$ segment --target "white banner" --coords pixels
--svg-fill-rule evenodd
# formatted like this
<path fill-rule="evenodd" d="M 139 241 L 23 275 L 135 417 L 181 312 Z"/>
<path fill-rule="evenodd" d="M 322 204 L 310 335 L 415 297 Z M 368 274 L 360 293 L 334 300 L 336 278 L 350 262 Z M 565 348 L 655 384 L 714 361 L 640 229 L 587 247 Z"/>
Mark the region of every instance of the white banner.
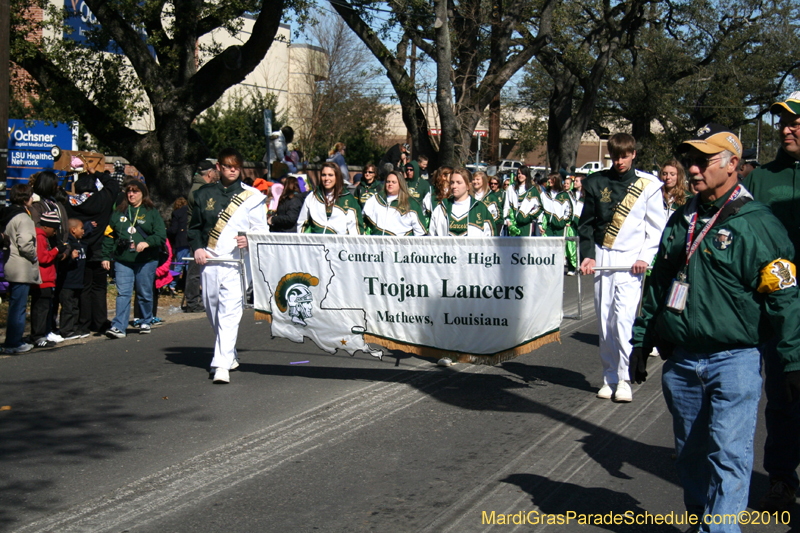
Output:
<path fill-rule="evenodd" d="M 271 315 L 272 335 L 300 342 L 307 336 L 327 352 L 368 350 L 367 342 L 435 358 L 446 355 L 463 362 L 494 364 L 528 352 L 548 342 L 559 340 L 558 332 L 562 317 L 564 238 L 491 238 L 336 236 L 276 233 L 272 234 L 248 234 L 256 311 Z"/>

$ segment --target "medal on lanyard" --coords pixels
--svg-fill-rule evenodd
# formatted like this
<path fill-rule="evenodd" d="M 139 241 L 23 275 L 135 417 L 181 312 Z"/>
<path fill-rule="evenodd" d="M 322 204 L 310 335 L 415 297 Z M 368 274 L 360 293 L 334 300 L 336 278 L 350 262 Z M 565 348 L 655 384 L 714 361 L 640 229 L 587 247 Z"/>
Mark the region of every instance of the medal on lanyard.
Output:
<path fill-rule="evenodd" d="M 683 269 L 678 273 L 677 278 L 673 281 L 668 294 L 666 305 L 667 309 L 680 313 L 684 310 L 687 302 L 690 285 L 687 280 L 687 273 L 690 259 L 697 249 L 703 239 L 710 230 L 719 215 L 726 205 L 737 198 L 741 192 L 741 185 L 739 185 L 720 209 L 706 224 L 701 231 L 696 240 L 693 240 L 697 219 L 697 210 L 692 213 L 687 231 L 686 257 L 686 263 Z"/>
<path fill-rule="evenodd" d="M 136 249 L 136 245 L 133 236 L 137 231 L 135 226 L 137 222 L 138 218 L 139 209 L 138 207 L 135 215 L 131 215 L 130 208 L 129 205 L 128 211 L 130 224 L 127 231 L 130 236 L 129 241 L 129 250 L 135 253 Z"/>

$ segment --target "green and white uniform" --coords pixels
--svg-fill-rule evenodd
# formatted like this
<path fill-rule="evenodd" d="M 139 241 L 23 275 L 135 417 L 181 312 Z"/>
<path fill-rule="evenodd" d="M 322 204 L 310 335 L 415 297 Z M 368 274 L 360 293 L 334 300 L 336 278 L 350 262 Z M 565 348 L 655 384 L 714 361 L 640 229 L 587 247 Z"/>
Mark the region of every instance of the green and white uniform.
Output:
<path fill-rule="evenodd" d="M 505 195 L 503 207 L 503 216 L 504 220 L 508 220 L 515 215 L 522 201 L 525 197 L 527 193 L 526 185 L 524 183 L 520 185 L 519 189 L 516 189 L 512 183 L 505 191 Z"/>
<path fill-rule="evenodd" d="M 496 194 L 490 190 L 485 195 L 477 192 L 475 194 L 475 199 L 481 201 L 487 208 L 494 218 L 495 228 L 495 235 L 499 235 L 502 227 L 502 199 Z"/>
<path fill-rule="evenodd" d="M 534 185 L 525 195 L 516 212 L 516 225 L 520 232 L 520 236 L 536 236 L 537 232 L 537 227 L 540 223 L 541 216 L 544 212 L 542 199 L 538 189 Z"/>
<path fill-rule="evenodd" d="M 371 235 L 410 236 L 410 235 L 419 236 L 427 235 L 427 230 L 425 226 L 425 219 L 420 204 L 414 198 L 409 198 L 409 209 L 405 214 L 401 213 L 398 205 L 397 196 L 386 196 L 385 192 L 380 192 L 369 199 L 363 209 L 363 215 L 366 228 Z"/>
<path fill-rule="evenodd" d="M 494 235 L 494 220 L 491 214 L 483 203 L 469 196 L 464 200 L 456 203 L 452 197 L 445 199 L 437 205 L 433 212 L 429 228 L 430 235 L 437 236 L 490 237 Z"/>
<path fill-rule="evenodd" d="M 307 195 L 298 217 L 297 225 L 299 233 L 339 234 L 359 235 L 364 233 L 361 209 L 355 197 L 347 191 L 343 191 L 337 201 L 330 207 L 326 206 L 322 189 L 318 189 Z"/>
<path fill-rule="evenodd" d="M 371 184 L 367 184 L 363 179 L 355 189 L 354 195 L 359 204 L 362 209 L 369 199 L 383 190 L 383 183 L 375 179 Z"/>
<path fill-rule="evenodd" d="M 547 191 L 541 196 L 543 211 L 542 217 L 545 227 L 545 236 L 564 236 L 564 228 L 572 221 L 573 215 L 572 201 L 568 193 L 564 191 L 555 193 L 552 191 Z"/>

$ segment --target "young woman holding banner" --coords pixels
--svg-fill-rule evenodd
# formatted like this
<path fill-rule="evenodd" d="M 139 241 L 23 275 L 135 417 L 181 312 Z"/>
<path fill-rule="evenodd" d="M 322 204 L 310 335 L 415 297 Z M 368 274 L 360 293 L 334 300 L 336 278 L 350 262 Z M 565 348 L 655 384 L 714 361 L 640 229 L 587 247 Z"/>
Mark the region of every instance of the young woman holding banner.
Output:
<path fill-rule="evenodd" d="M 503 200 L 491 190 L 488 175 L 482 171 L 477 171 L 472 178 L 472 183 L 474 191 L 474 198 L 479 201 L 482 201 L 494 218 L 495 228 L 495 235 L 499 235 L 502 225 L 502 221 L 501 212 L 503 204 Z"/>
<path fill-rule="evenodd" d="M 383 191 L 369 198 L 364 206 L 363 214 L 368 234 L 375 235 L 406 236 L 420 236 L 427 235 L 425 220 L 420 203 L 409 195 L 408 189 L 404 178 L 400 177 L 396 172 L 392 171 L 387 174 Z"/>
<path fill-rule="evenodd" d="M 434 210 L 432 214 L 429 230 L 432 236 L 490 237 L 494 235 L 494 219 L 489 211 L 483 203 L 474 199 L 471 180 L 471 174 L 465 167 L 453 171 L 450 177 L 450 192 L 452 196 L 441 201 Z"/>
<path fill-rule="evenodd" d="M 361 209 L 357 201 L 344 186 L 343 178 L 338 165 L 332 162 L 327 162 L 322 165 L 319 185 L 313 192 L 308 194 L 301 209 L 297 222 L 298 231 L 305 233 L 360 235 L 364 233 Z"/>

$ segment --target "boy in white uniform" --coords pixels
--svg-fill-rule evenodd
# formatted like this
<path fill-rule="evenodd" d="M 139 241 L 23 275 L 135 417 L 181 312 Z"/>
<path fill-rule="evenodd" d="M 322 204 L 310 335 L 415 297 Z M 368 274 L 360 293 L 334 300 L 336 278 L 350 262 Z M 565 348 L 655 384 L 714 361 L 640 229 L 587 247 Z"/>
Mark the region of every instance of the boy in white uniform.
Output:
<path fill-rule="evenodd" d="M 189 224 L 189 237 L 197 264 L 203 266 L 202 276 L 203 298 L 207 316 L 216 333 L 215 349 L 211 367 L 214 383 L 230 383 L 229 371 L 239 366 L 235 347 L 243 308 L 242 279 L 237 261 L 243 253 L 247 264 L 245 286 L 249 285 L 250 269 L 246 236 L 238 236 L 239 232 L 268 232 L 266 198 L 256 189 L 243 184 L 240 179 L 243 157 L 234 149 L 226 148 L 219 154 L 217 166 L 221 181 L 200 187 L 195 193 L 191 220 Z M 207 262 L 208 258 L 233 260 L 230 262 Z"/>
<path fill-rule="evenodd" d="M 621 402 L 632 402 L 632 393 L 629 383 L 629 361 L 632 349 L 632 328 L 640 299 L 643 276 L 655 256 L 666 221 L 660 189 L 662 185 L 656 176 L 633 169 L 632 164 L 636 156 L 635 139 L 630 134 L 620 133 L 609 138 L 608 147 L 613 164 L 612 168 L 592 174 L 583 180 L 584 202 L 578 229 L 582 257 L 581 274 L 594 274 L 595 306 L 599 322 L 600 354 L 603 367 L 603 384 L 596 397 Z M 596 267 L 626 267 L 621 271 L 594 271 Z"/>

